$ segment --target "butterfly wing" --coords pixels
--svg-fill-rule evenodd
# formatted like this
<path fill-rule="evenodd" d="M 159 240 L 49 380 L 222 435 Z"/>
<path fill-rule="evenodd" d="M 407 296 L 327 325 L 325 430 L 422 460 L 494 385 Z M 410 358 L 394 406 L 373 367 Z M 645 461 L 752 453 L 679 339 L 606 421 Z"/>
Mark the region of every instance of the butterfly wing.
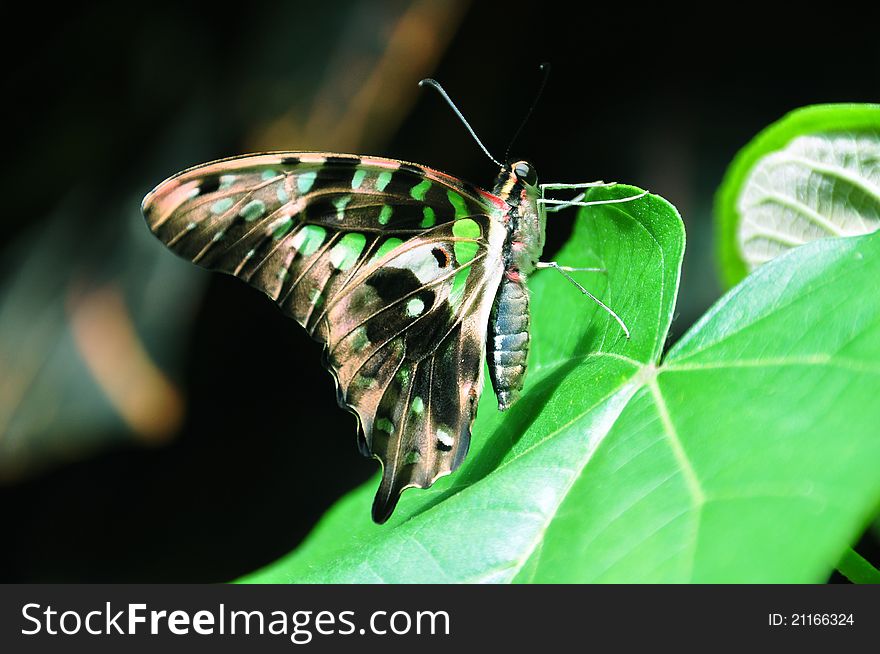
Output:
<path fill-rule="evenodd" d="M 470 431 L 482 385 L 482 364 L 488 315 L 503 271 L 501 252 L 507 229 L 496 217 L 500 200 L 435 171 L 392 160 L 303 153 L 281 153 L 234 158 L 190 169 L 162 183 L 144 200 L 144 213 L 153 232 L 175 252 L 208 268 L 235 274 L 266 293 L 325 346 L 326 363 L 337 382 L 338 402 L 359 416 L 359 449 L 383 462 L 383 478 L 373 506 L 373 519 L 383 523 L 393 510 L 403 489 L 414 486 L 425 488 L 460 464 L 468 448 Z"/>
<path fill-rule="evenodd" d="M 381 262 L 368 267 L 342 291 L 325 318 L 328 363 L 336 378 L 340 403 L 354 409 L 360 419 L 361 448 L 383 462 L 383 477 L 373 507 L 374 520 L 381 523 L 391 514 L 401 492 L 411 486 L 426 488 L 441 476 L 456 469 L 467 452 L 471 427 L 482 386 L 482 363 L 489 312 L 503 271 L 499 254 L 504 234 L 489 216 L 474 216 L 434 228 L 407 241 Z"/>

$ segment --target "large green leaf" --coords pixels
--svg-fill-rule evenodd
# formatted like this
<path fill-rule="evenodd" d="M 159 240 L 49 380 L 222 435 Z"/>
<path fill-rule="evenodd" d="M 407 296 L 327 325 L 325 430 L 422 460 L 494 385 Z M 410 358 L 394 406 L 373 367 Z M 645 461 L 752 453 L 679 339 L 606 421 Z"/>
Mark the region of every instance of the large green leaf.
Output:
<path fill-rule="evenodd" d="M 880 240 L 873 236 L 856 239 L 817 242 L 766 266 L 722 299 L 672 350 L 657 373 L 645 372 L 645 383 L 629 403 L 569 495 L 547 533 L 536 580 L 755 582 L 816 582 L 825 579 L 849 542 L 867 522 L 880 497 L 880 436 L 880 408 L 874 400 L 880 376 L 880 297 L 870 291 L 880 267 Z"/>
<path fill-rule="evenodd" d="M 728 294 L 673 348 L 662 367 L 657 364 L 671 319 L 683 249 L 683 228 L 674 207 L 653 195 L 636 202 L 592 208 L 583 213 L 560 260 L 581 265 L 602 265 L 610 272 L 590 278 L 590 288 L 618 311 L 634 333 L 626 342 L 615 323 L 551 270 L 533 277 L 534 357 L 525 395 L 507 414 L 497 413 L 491 391 L 485 392 L 475 429 L 473 450 L 462 469 L 428 491 L 406 493 L 394 518 L 381 528 L 368 521 L 374 482 L 356 490 L 330 510 L 301 548 L 244 581 L 275 582 L 352 582 L 821 581 L 868 520 L 880 497 L 880 441 L 873 426 L 880 423 L 880 407 L 870 401 L 880 373 L 880 298 L 870 292 L 880 270 L 880 239 L 866 238 L 817 242 L 769 264 Z M 633 193 L 626 187 L 594 192 L 594 198 Z"/>
<path fill-rule="evenodd" d="M 791 248 L 821 238 L 867 234 L 880 227 L 880 104 L 830 104 L 805 107 L 793 111 L 765 129 L 740 151 L 728 170 L 716 196 L 715 211 L 719 263 L 723 279 L 730 285 L 737 283 L 751 270 Z"/>

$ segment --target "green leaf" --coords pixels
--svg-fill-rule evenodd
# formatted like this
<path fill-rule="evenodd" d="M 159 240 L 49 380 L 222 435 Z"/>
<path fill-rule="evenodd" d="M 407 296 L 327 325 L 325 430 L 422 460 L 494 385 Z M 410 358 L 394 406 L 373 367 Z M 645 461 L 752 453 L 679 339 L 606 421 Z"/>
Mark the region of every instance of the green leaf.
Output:
<path fill-rule="evenodd" d="M 878 570 L 860 555 L 851 548 L 848 547 L 837 567 L 838 571 L 853 583 L 860 584 L 880 584 L 880 570 Z"/>
<path fill-rule="evenodd" d="M 880 227 L 880 105 L 862 104 L 832 104 L 811 106 L 795 110 L 767 128 L 740 151 L 732 163 L 716 196 L 715 210 L 718 254 L 722 278 L 731 287 L 756 267 L 791 248 L 819 238 L 859 235 L 871 232 Z"/>
<path fill-rule="evenodd" d="M 332 508 L 301 547 L 244 582 L 816 582 L 824 580 L 880 502 L 880 440 L 876 436 L 880 407 L 873 399 L 880 372 L 880 296 L 872 292 L 880 270 L 880 239 L 873 237 L 818 241 L 770 262 L 729 293 L 658 363 L 672 316 L 685 237 L 675 209 L 659 197 L 649 196 L 639 201 L 589 208 L 579 217 L 573 238 L 558 258 L 564 263 L 607 267 L 608 275 L 581 274 L 590 289 L 618 311 L 634 334 L 627 342 L 614 322 L 551 269 L 532 278 L 534 354 L 525 394 L 509 412 L 498 414 L 491 391 L 484 392 L 470 454 L 462 468 L 427 491 L 406 492 L 394 517 L 384 527 L 371 524 L 369 512 L 375 481 L 354 491 Z M 594 190 L 591 200 L 631 195 L 633 188 Z"/>

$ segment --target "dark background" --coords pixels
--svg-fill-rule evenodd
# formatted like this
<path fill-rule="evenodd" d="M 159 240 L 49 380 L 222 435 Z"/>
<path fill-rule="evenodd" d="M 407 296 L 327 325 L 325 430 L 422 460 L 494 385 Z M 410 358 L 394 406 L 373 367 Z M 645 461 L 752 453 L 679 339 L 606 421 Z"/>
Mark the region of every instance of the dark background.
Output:
<path fill-rule="evenodd" d="M 137 213 L 141 197 L 170 173 L 200 162 L 255 149 L 339 149 L 346 140 L 332 129 L 284 133 L 282 116 L 307 114 L 335 77 L 368 73 L 333 66 L 333 55 L 347 47 L 381 48 L 402 15 L 419 3 L 250 3 L 245 7 L 167 3 L 96 5 L 88 9 L 31 7 L 6 27 L 26 39 L 25 49 L 8 38 L 4 43 L 6 113 L 2 183 L 3 211 L 0 317 L 24 316 L 16 334 L 38 330 L 43 299 L 24 309 L 15 301 L 10 285 L 24 290 L 59 306 L 59 327 L 53 334 L 69 339 L 63 307 L 69 307 L 71 278 L 90 287 L 117 280 L 147 350 L 185 398 L 186 412 L 178 428 L 146 445 L 98 397 L 86 369 L 53 386 L 53 372 L 65 367 L 47 354 L 32 365 L 38 383 L 11 384 L 21 369 L 0 357 L 0 379 L 45 423 L 15 413 L 22 434 L 55 432 L 55 444 L 74 432 L 90 442 L 83 448 L 48 446 L 2 477 L 2 581 L 225 581 L 255 569 L 292 549 L 333 501 L 376 471 L 355 449 L 355 420 L 336 406 L 331 377 L 320 366 L 320 349 L 270 302 L 231 277 L 211 276 L 182 264 L 151 240 Z M 669 198 L 687 223 L 688 245 L 673 340 L 722 293 L 714 268 L 711 200 L 731 157 L 760 130 L 794 107 L 823 102 L 869 102 L 879 100 L 878 10 L 849 10 L 839 2 L 821 11 L 791 7 L 778 15 L 768 5 L 635 10 L 628 5 L 480 2 L 409 27 L 409 48 L 431 40 L 434 29 L 450 39 L 434 39 L 435 58 L 419 70 L 442 82 L 495 156 L 500 158 L 541 82 L 538 64 L 549 61 L 554 69 L 541 102 L 511 153 L 534 161 L 542 181 L 624 180 Z M 415 89 L 415 79 L 386 78 L 387 99 L 403 106 L 398 117 L 367 119 L 351 148 L 428 164 L 476 183 L 490 185 L 494 170 L 436 94 Z M 565 241 L 572 218 L 550 214 L 547 254 Z M 143 256 L 150 266 L 168 266 L 171 276 L 148 289 L 139 280 Z M 859 551 L 876 561 L 876 540 L 867 536 Z M 101 407 L 110 417 L 95 426 L 88 423 Z M 29 261 L 43 273 L 24 275 Z"/>

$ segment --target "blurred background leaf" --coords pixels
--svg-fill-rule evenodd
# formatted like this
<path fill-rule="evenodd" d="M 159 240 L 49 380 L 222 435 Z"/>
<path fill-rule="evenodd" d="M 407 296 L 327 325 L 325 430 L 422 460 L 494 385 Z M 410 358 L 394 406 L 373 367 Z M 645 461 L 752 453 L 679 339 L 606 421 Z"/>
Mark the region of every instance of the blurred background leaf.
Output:
<path fill-rule="evenodd" d="M 766 128 L 739 152 L 728 170 L 716 198 L 717 245 L 721 273 L 727 285 L 733 285 L 755 268 L 792 248 L 817 239 L 865 234 L 880 228 L 880 104 L 831 104 L 799 108 Z"/>

